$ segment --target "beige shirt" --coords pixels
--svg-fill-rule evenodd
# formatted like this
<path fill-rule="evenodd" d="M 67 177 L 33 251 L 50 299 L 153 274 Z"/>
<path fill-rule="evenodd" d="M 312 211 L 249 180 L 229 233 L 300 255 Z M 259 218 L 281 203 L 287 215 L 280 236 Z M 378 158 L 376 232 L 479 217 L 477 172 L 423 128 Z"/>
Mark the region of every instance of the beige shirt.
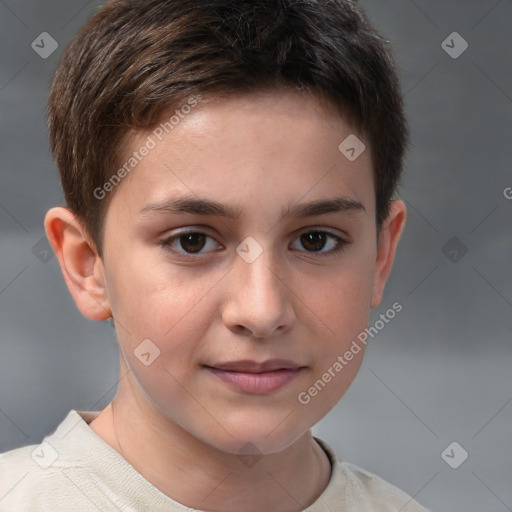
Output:
<path fill-rule="evenodd" d="M 87 424 L 100 413 L 71 410 L 52 435 L 46 436 L 41 444 L 22 447 L 0 455 L 0 512 L 90 512 L 130 511 L 173 512 L 195 512 L 165 495 L 144 478 L 118 453 L 93 432 Z M 325 490 L 304 512 L 427 512 L 424 508 L 402 491 L 378 477 L 338 458 L 326 443 L 315 438 L 330 459 L 332 471 L 330 480 Z"/>

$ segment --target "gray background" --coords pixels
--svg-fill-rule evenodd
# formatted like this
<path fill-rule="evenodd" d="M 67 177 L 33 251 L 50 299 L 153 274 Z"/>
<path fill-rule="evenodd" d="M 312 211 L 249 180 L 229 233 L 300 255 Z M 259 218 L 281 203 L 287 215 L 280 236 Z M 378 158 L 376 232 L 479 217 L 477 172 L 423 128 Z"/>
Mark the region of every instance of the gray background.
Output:
<path fill-rule="evenodd" d="M 401 195 L 409 207 L 408 224 L 382 306 L 373 314 L 371 323 L 397 300 L 404 308 L 370 343 L 361 371 L 343 399 L 313 431 L 329 442 L 339 455 L 399 486 L 434 511 L 497 512 L 512 510 L 512 352 L 511 203 L 503 194 L 512 185 L 511 161 L 512 123 L 512 2 L 508 0 L 369 0 L 361 2 L 373 22 L 391 42 L 400 68 L 412 138 Z M 49 154 L 44 109 L 50 80 L 63 47 L 100 2 L 0 0 L 0 327 L 0 451 L 39 441 L 56 427 L 71 408 L 82 410 L 102 409 L 114 397 L 117 380 L 117 346 L 110 324 L 90 322 L 79 314 L 66 288 L 55 256 L 45 261 L 43 218 L 47 208 L 63 202 L 57 172 Z M 458 469 L 451 469 L 440 454 L 454 440 L 470 454 Z M 59 42 L 58 50 L 43 60 L 30 45 L 45 30 Z M 455 60 L 442 49 L 442 42 L 455 30 L 470 44 L 467 50 Z"/>

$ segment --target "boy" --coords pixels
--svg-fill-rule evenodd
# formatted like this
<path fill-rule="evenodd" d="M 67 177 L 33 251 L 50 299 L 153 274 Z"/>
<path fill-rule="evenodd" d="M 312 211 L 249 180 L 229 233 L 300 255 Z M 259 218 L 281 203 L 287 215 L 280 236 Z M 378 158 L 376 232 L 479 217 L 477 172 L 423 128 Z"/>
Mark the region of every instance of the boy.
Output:
<path fill-rule="evenodd" d="M 113 321 L 120 347 L 120 378 L 117 396 L 103 411 L 72 411 L 42 444 L 13 450 L 0 457 L 0 510 L 88 511 L 92 510 L 205 511 L 425 511 L 415 500 L 378 477 L 337 458 L 325 442 L 311 436 L 311 429 L 342 397 L 358 371 L 365 350 L 360 335 L 368 324 L 370 308 L 379 305 L 405 219 L 404 203 L 392 199 L 400 175 L 407 131 L 397 79 L 388 48 L 350 0 L 218 0 L 116 0 L 106 3 L 71 42 L 59 64 L 49 97 L 50 144 L 60 171 L 68 208 L 54 207 L 46 214 L 45 229 L 77 307 L 88 319 Z"/>

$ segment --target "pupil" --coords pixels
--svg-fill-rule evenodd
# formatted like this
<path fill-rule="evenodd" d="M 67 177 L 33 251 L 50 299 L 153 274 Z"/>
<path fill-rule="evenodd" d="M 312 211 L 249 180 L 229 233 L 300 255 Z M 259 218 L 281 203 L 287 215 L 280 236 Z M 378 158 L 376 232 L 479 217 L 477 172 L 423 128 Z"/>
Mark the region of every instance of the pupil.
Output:
<path fill-rule="evenodd" d="M 326 239 L 326 234 L 319 232 L 312 232 L 301 235 L 301 242 L 306 249 L 314 251 L 318 251 L 322 249 L 325 245 Z"/>
<path fill-rule="evenodd" d="M 205 235 L 198 233 L 189 233 L 191 234 L 182 235 L 180 238 L 180 243 L 183 249 L 189 252 L 198 252 L 204 247 L 205 243 Z"/>

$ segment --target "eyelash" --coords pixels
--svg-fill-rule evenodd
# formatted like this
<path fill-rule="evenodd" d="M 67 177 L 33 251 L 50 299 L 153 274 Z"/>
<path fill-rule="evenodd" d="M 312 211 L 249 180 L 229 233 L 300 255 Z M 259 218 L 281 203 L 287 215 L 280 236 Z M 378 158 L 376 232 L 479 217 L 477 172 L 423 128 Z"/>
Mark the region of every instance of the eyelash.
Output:
<path fill-rule="evenodd" d="M 183 236 L 190 234 L 197 234 L 204 235 L 213 240 L 213 237 L 201 231 L 191 229 L 176 233 L 162 241 L 161 244 L 162 248 L 178 256 L 197 260 L 203 256 L 207 255 L 210 251 L 203 253 L 190 253 L 178 251 L 171 248 L 171 244 Z M 340 253 L 346 249 L 350 242 L 326 230 L 320 229 L 310 229 L 299 234 L 296 240 L 302 236 L 309 233 L 318 233 L 325 234 L 329 237 L 333 238 L 336 242 L 336 246 L 332 249 L 328 251 L 298 251 L 321 257 L 328 257 Z"/>

